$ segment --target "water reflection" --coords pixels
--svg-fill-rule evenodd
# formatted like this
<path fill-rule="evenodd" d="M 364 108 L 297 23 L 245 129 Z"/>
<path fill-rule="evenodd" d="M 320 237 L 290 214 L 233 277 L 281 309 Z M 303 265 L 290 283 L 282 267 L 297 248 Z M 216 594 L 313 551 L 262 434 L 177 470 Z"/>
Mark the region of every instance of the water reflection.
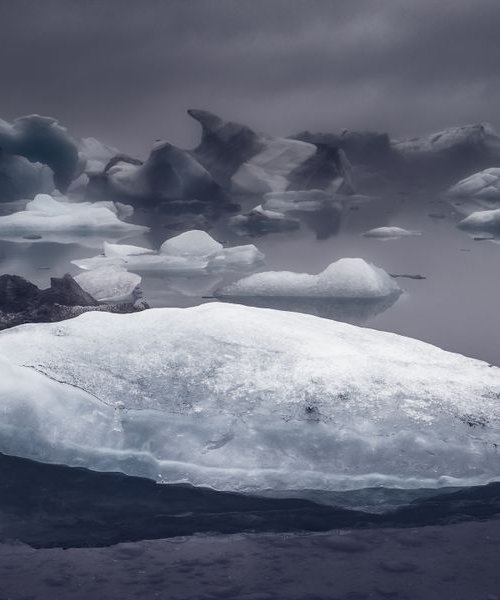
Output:
<path fill-rule="evenodd" d="M 401 294 L 393 294 L 382 298 L 347 298 L 339 299 L 310 297 L 306 298 L 297 297 L 245 296 L 232 297 L 226 296 L 218 298 L 218 300 L 242 304 L 249 306 L 289 311 L 313 315 L 357 325 L 365 324 L 371 319 L 394 305 L 399 298 Z"/>

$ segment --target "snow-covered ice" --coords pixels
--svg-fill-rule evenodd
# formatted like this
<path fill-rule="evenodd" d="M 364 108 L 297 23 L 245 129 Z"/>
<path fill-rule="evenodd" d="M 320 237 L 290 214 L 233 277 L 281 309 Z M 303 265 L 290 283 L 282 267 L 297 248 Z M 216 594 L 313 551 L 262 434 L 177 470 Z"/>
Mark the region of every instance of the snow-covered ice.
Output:
<path fill-rule="evenodd" d="M 226 296 L 231 298 L 273 296 L 271 297 L 332 298 L 379 298 L 401 293 L 399 286 L 385 271 L 359 258 L 343 258 L 331 264 L 319 274 L 315 275 L 283 271 L 272 271 L 255 273 L 217 290 L 216 295 L 220 297 Z"/>
<path fill-rule="evenodd" d="M 77 283 L 96 300 L 104 302 L 120 302 L 135 301 L 141 296 L 140 285 L 142 280 L 141 276 L 127 271 L 123 266 L 115 265 L 108 265 L 92 270 L 86 271 L 74 277 Z"/>
<path fill-rule="evenodd" d="M 61 200 L 46 194 L 38 194 L 33 201 L 27 203 L 25 210 L 14 213 L 0 218 L 0 238 L 15 241 L 25 241 L 25 237 L 33 234 L 40 235 L 43 241 L 53 241 L 63 243 L 70 243 L 78 241 L 85 245 L 95 246 L 96 237 L 105 235 L 112 238 L 119 239 L 132 236 L 148 230 L 146 227 L 124 222 L 118 217 L 130 215 L 130 207 L 118 203 L 106 202 L 92 203 L 88 202 L 74 203 Z"/>
<path fill-rule="evenodd" d="M 382 239 L 382 240 L 397 239 L 404 237 L 419 236 L 423 234 L 419 231 L 413 230 L 407 230 L 407 229 L 395 226 L 388 226 L 384 227 L 380 227 L 369 230 L 364 233 L 364 237 Z"/>
<path fill-rule="evenodd" d="M 184 482 L 228 490 L 340 490 L 382 485 L 409 488 L 478 484 L 500 479 L 498 448 L 500 440 L 500 369 L 409 338 L 304 315 L 213 302 L 190 309 L 167 308 L 126 315 L 89 313 L 62 323 L 25 325 L 0 333 L 0 452 L 46 461 L 139 475 L 163 482 Z"/>

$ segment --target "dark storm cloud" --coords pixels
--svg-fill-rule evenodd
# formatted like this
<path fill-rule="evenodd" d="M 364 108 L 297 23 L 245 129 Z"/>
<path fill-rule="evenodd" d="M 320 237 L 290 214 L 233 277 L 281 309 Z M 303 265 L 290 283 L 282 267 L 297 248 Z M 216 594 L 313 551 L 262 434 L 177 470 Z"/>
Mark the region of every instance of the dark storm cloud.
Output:
<path fill-rule="evenodd" d="M 184 114 L 188 107 L 206 108 L 270 132 L 288 134 L 305 128 L 336 131 L 342 127 L 384 129 L 400 135 L 466 122 L 488 120 L 500 125 L 500 37 L 497 32 L 500 19 L 499 0 L 300 0 L 0 0 L 0 65 L 1 81 L 0 116 L 10 119 L 18 115 L 33 112 L 54 115 L 79 134 L 100 137 L 131 151 L 147 148 L 151 140 L 160 137 L 188 145 L 195 141 L 198 127 Z"/>

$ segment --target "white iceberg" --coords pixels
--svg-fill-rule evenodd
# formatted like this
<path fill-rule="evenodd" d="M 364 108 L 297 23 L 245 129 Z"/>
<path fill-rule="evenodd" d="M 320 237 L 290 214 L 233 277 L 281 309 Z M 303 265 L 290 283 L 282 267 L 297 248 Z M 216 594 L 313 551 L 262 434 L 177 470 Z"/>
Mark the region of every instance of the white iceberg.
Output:
<path fill-rule="evenodd" d="M 407 230 L 407 229 L 395 226 L 387 226 L 385 227 L 381 227 L 375 228 L 365 232 L 363 235 L 364 237 L 382 239 L 382 240 L 397 239 L 405 237 L 419 236 L 423 234 L 419 231 L 413 230 Z"/>
<path fill-rule="evenodd" d="M 221 252 L 223 248 L 222 244 L 213 239 L 209 234 L 201 230 L 191 230 L 169 239 L 164 242 L 160 249 L 160 253 L 168 255 L 191 257 L 209 257 Z"/>
<path fill-rule="evenodd" d="M 273 233 L 293 231 L 300 228 L 300 220 L 288 216 L 282 212 L 264 209 L 262 205 L 258 205 L 246 214 L 235 215 L 228 220 L 228 225 L 233 231 L 239 235 L 263 235 L 267 233 Z"/>
<path fill-rule="evenodd" d="M 71 262 L 79 267 L 86 270 L 98 268 L 107 265 L 120 265 L 131 271 L 155 271 L 176 274 L 186 274 L 214 270 L 250 268 L 263 262 L 265 256 L 253 245 L 247 245 L 225 248 L 207 233 L 199 230 L 191 230 L 169 239 L 164 242 L 158 252 L 145 248 L 116 244 L 104 243 L 104 254 L 86 259 L 79 259 Z"/>
<path fill-rule="evenodd" d="M 61 323 L 24 325 L 0 333 L 0 452 L 39 460 L 144 476 L 163 482 L 181 482 L 227 490 L 259 492 L 265 490 L 343 490 L 383 485 L 406 488 L 476 485 L 500 479 L 498 448 L 500 441 L 500 369 L 409 338 L 298 314 L 226 304 L 213 303 L 187 309 L 166 308 L 125 315 L 92 312 Z"/>
<path fill-rule="evenodd" d="M 496 209 L 494 210 L 488 210 L 478 211 L 473 213 L 458 223 L 459 228 L 467 231 L 488 233 L 495 234 L 500 234 L 500 209 Z"/>
<path fill-rule="evenodd" d="M 474 174 L 458 182 L 448 190 L 448 195 L 453 196 L 464 197 L 493 202 L 500 201 L 500 168 L 489 168 Z"/>
<path fill-rule="evenodd" d="M 236 298 L 245 297 L 276 297 L 356 299 L 381 298 L 401 293 L 399 286 L 385 271 L 359 258 L 343 258 L 331 264 L 323 271 L 316 275 L 283 271 L 272 271 L 256 273 L 230 284 L 216 291 L 216 296 Z"/>
<path fill-rule="evenodd" d="M 29 239 L 65 243 L 79 242 L 86 245 L 94 246 L 98 237 L 104 235 L 118 239 L 128 237 L 147 231 L 147 227 L 131 224 L 120 220 L 119 216 L 130 216 L 129 207 L 111 202 L 102 202 L 92 203 L 88 202 L 76 203 L 61 201 L 47 194 L 38 194 L 33 201 L 27 203 L 25 210 L 14 213 L 0 218 L 0 238 L 15 241 L 25 241 L 26 237 Z M 102 237 L 97 243 L 102 243 Z"/>
<path fill-rule="evenodd" d="M 104 302 L 134 302 L 142 296 L 140 285 L 142 280 L 141 276 L 129 272 L 122 266 L 113 265 L 103 266 L 103 267 L 81 273 L 74 278 L 77 283 L 96 300 Z"/>

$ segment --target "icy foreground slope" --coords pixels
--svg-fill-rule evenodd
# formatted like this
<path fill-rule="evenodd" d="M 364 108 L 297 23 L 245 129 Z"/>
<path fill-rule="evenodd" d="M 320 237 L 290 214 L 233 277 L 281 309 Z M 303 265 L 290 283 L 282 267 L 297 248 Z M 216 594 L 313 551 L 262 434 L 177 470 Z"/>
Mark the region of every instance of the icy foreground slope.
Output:
<path fill-rule="evenodd" d="M 486 482 L 500 477 L 500 370 L 415 340 L 304 315 L 226 304 L 212 303 L 189 309 L 165 308 L 128 315 L 89 313 L 63 323 L 21 326 L 0 334 L 0 451 L 46 461 L 142 475 L 161 481 L 184 481 L 226 490 L 299 489 L 354 489 L 374 485 L 417 487 Z"/>

